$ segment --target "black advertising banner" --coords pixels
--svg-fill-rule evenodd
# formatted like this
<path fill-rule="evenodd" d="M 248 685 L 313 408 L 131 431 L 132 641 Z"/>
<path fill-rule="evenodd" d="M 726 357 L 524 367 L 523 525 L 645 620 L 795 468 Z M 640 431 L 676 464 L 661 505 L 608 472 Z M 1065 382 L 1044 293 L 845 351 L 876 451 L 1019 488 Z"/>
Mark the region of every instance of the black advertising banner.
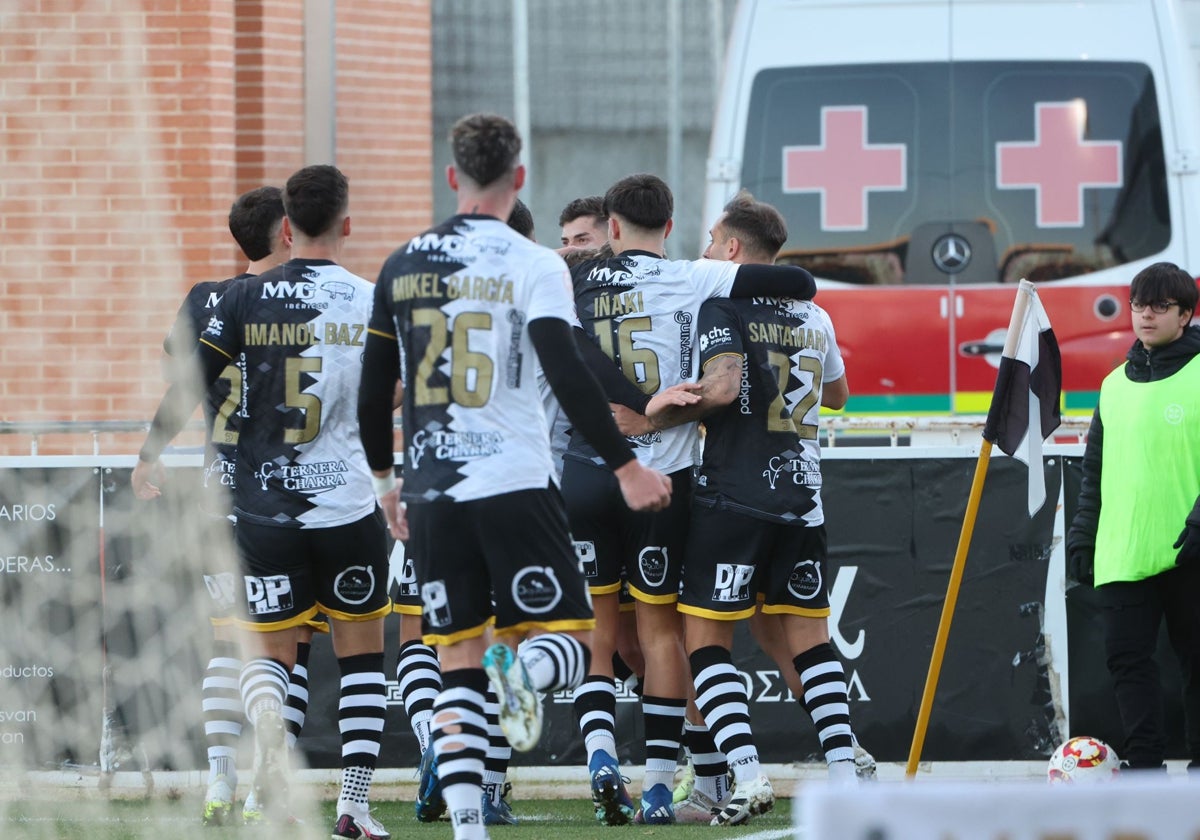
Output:
<path fill-rule="evenodd" d="M 1071 735 L 1089 735 L 1099 738 L 1114 747 L 1120 756 L 1124 738 L 1112 682 L 1105 660 L 1103 627 L 1097 613 L 1095 591 L 1091 586 L 1078 585 L 1066 590 L 1070 723 Z M 1165 721 L 1168 733 L 1166 758 L 1171 759 L 1188 759 L 1182 707 L 1182 682 L 1178 661 L 1171 648 L 1163 622 L 1155 656 L 1164 691 Z M 1075 513 L 1082 475 L 1082 457 L 1068 457 L 1063 462 L 1064 530 L 1068 529 Z"/>
<path fill-rule="evenodd" d="M 975 458 L 922 458 L 887 460 L 829 458 L 823 462 L 825 499 L 834 591 L 850 575 L 843 611 L 830 622 L 836 648 L 845 662 L 850 682 L 852 718 L 861 743 L 881 761 L 903 761 L 907 758 L 976 464 Z M 935 761 L 1042 759 L 1056 741 L 1047 677 L 1030 654 L 1040 641 L 1055 509 L 1060 483 L 1058 459 L 1044 459 L 1047 504 L 1031 520 L 1026 509 L 1027 467 L 1013 458 L 991 458 L 921 758 Z M 782 719 L 758 738 L 760 744 L 787 743 Z M 804 723 L 802 758 L 818 755 L 810 724 Z M 794 749 L 767 754 L 767 761 L 795 761 Z"/>
<path fill-rule="evenodd" d="M 128 469 L 7 469 L 0 498 L 0 538 L 6 615 L 22 615 L 19 628 L 11 620 L 1 668 L 0 763 L 94 762 L 105 699 L 120 733 L 144 749 L 153 768 L 190 769 L 205 766 L 199 687 L 211 647 L 204 571 L 228 563 L 228 531 L 196 526 L 195 492 L 199 469 L 172 470 L 164 497 L 147 504 L 131 498 Z M 974 457 L 870 458 L 859 450 L 851 457 L 826 457 L 824 492 L 831 561 L 823 583 L 830 593 L 832 641 L 847 670 L 855 728 L 863 744 L 882 762 L 906 759 L 975 466 Z M 1030 760 L 1044 757 L 1054 730 L 1047 675 L 1037 662 L 1054 513 L 1052 502 L 1031 520 L 1025 509 L 1026 466 L 1008 457 L 992 459 L 924 748 L 925 760 Z M 751 697 L 752 724 L 764 762 L 820 762 L 819 744 L 806 714 L 789 693 L 779 667 L 760 652 L 743 626 L 735 636 L 735 656 Z M 327 635 L 313 641 L 308 718 L 300 744 L 310 767 L 339 767 L 338 666 Z M 394 677 L 399 623 L 394 615 L 386 624 L 388 707 L 380 767 L 415 766 L 419 757 Z M 569 699 L 548 697 L 544 738 L 536 751 L 513 756 L 518 765 L 582 763 L 585 755 Z M 618 735 L 622 762 L 636 764 L 645 760 L 640 709 L 635 696 L 623 689 L 618 696 Z M 1057 499 L 1061 478 L 1059 459 L 1045 459 L 1047 498 Z M 104 488 L 104 599 L 100 599 L 100 487 Z M 1086 681 L 1077 681 L 1072 630 L 1072 701 Z M 403 574 L 402 548 L 393 553 L 392 576 Z M 101 679 L 101 662 L 108 659 L 108 680 Z M 246 766 L 251 742 L 244 738 Z"/>
<path fill-rule="evenodd" d="M 974 458 L 873 459 L 857 457 L 824 460 L 824 491 L 831 560 L 825 583 L 831 594 L 833 645 L 847 667 L 852 714 L 861 742 L 881 761 L 905 761 L 909 749 L 941 609 L 976 463 Z M 1054 515 L 1053 501 L 1031 520 L 1026 512 L 1026 467 L 1010 458 L 992 459 L 922 756 L 927 760 L 1041 760 L 1052 744 L 1046 677 L 1031 654 L 1038 644 Z M 778 666 L 758 649 L 744 626 L 735 635 L 735 657 L 749 689 L 753 727 L 762 759 L 768 762 L 821 762 L 819 744 L 808 716 L 788 692 Z M 309 718 L 301 744 L 311 767 L 339 767 L 340 741 L 337 730 L 337 664 L 327 638 L 316 638 L 311 662 Z M 513 757 L 514 765 L 583 764 L 585 754 L 571 703 L 562 695 L 547 698 L 544 734 L 538 749 Z M 398 629 L 393 619 L 386 630 L 389 706 L 380 766 L 415 766 L 418 752 L 393 677 Z M 622 763 L 640 764 L 645 758 L 640 706 L 635 695 L 622 689 L 618 696 L 617 730 Z M 1046 459 L 1047 498 L 1057 499 L 1060 482 L 1058 460 Z M 393 574 L 400 574 L 394 554 Z"/>
<path fill-rule="evenodd" d="M 100 477 L 94 468 L 0 469 L 0 596 L 6 627 L 0 645 L 0 764 L 36 768 L 53 767 L 94 756 L 101 717 L 98 695 L 100 684 L 99 535 L 98 516 Z"/>

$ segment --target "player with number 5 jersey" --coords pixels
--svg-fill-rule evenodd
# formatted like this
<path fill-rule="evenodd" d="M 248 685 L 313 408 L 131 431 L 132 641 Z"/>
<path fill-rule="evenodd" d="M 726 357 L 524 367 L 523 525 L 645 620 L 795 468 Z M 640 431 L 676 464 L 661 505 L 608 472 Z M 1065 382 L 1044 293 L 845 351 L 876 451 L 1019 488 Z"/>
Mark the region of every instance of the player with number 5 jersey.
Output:
<path fill-rule="evenodd" d="M 232 359 L 244 354 L 246 369 L 253 371 L 257 386 L 247 392 L 247 411 L 251 416 L 272 418 L 277 422 L 245 424 L 240 434 L 235 486 L 246 490 L 235 495 L 235 513 L 242 520 L 279 527 L 322 528 L 354 522 L 372 513 L 375 504 L 364 453 L 357 441 L 357 381 L 339 374 L 345 366 L 357 366 L 364 344 L 374 288 L 369 282 L 328 260 L 294 259 L 255 278 L 248 278 L 228 290 L 199 340 Z"/>
<path fill-rule="evenodd" d="M 243 705 L 256 731 L 255 800 L 273 819 L 291 815 L 283 714 L 298 643 L 312 633 L 308 625 L 319 611 L 330 617 L 341 679 L 338 712 L 342 746 L 342 782 L 332 837 L 348 840 L 388 840 L 389 833 L 370 813 L 369 794 L 384 724 L 383 617 L 392 611 L 388 597 L 386 534 L 359 434 L 357 402 L 373 286 L 336 264 L 351 229 L 348 180 L 335 166 L 314 165 L 295 172 L 284 187 L 284 231 L 292 235 L 292 260 L 232 287 L 218 303 L 196 351 L 203 384 L 209 388 L 232 359 L 245 358 L 245 417 L 237 432 L 234 505 L 241 572 L 245 662 L 239 678 Z M 161 403 L 131 479 L 138 498 L 153 498 L 159 489 L 149 482 L 164 444 L 179 431 L 200 396 L 176 382 Z"/>

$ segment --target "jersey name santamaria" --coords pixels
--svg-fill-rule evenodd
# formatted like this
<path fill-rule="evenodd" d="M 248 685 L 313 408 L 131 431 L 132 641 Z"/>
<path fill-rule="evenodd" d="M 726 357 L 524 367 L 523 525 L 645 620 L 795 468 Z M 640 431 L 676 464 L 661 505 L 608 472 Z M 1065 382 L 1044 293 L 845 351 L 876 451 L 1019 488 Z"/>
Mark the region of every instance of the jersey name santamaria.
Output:
<path fill-rule="evenodd" d="M 822 480 L 818 428 L 822 386 L 844 376 L 845 367 L 828 314 L 813 302 L 774 298 L 708 301 L 701 309 L 699 323 L 700 366 L 725 353 L 743 356 L 740 390 L 733 403 L 705 419 L 704 457 L 693 498 L 698 505 L 720 505 L 734 511 L 772 520 L 814 526 L 824 523 L 820 492 Z"/>

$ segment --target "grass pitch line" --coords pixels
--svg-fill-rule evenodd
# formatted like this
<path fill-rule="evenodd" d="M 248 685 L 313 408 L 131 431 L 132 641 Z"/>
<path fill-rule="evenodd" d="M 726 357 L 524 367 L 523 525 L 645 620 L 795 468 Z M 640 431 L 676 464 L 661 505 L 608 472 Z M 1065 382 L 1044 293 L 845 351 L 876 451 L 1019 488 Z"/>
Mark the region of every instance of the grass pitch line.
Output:
<path fill-rule="evenodd" d="M 794 836 L 799 837 L 799 830 L 787 828 L 785 829 L 776 829 L 743 835 L 737 840 L 777 840 Z"/>

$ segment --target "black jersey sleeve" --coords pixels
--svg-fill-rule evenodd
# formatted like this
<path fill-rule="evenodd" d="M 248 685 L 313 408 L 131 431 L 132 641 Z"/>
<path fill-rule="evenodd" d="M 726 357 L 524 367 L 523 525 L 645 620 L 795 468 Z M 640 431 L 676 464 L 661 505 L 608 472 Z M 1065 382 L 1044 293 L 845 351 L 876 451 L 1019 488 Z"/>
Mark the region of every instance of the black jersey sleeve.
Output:
<path fill-rule="evenodd" d="M 185 299 L 178 311 L 171 327 L 163 342 L 163 350 L 169 356 L 177 358 L 189 356 L 194 348 L 198 335 L 194 317 L 190 310 L 190 299 Z"/>
<path fill-rule="evenodd" d="M 1066 542 L 1066 551 L 1094 549 L 1101 506 L 1100 484 L 1102 471 L 1103 433 L 1103 424 L 1098 405 L 1090 423 L 1087 442 L 1081 466 L 1081 485 L 1074 518 L 1069 525 Z"/>
<path fill-rule="evenodd" d="M 373 330 L 368 332 L 363 355 L 363 367 L 357 409 L 361 439 L 369 466 L 376 471 L 387 469 L 393 465 L 393 445 L 392 424 L 395 388 L 400 372 L 398 351 L 396 341 Z"/>
<path fill-rule="evenodd" d="M 743 264 L 738 267 L 730 293 L 730 297 L 783 297 L 802 300 L 813 300 L 817 291 L 815 280 L 808 271 L 797 266 L 754 264 Z"/>
<path fill-rule="evenodd" d="M 613 360 L 608 357 L 587 335 L 586 331 L 579 327 L 573 329 L 578 349 L 586 367 L 595 375 L 609 401 L 623 405 L 643 415 L 650 396 L 645 394 L 627 378 Z"/>
<path fill-rule="evenodd" d="M 193 361 L 199 334 L 202 325 L 194 309 L 193 290 L 185 298 L 178 310 L 174 321 L 163 342 L 164 357 L 162 367 L 163 375 L 168 384 L 183 380 L 193 372 L 189 366 Z"/>
<path fill-rule="evenodd" d="M 575 429 L 583 435 L 611 469 L 615 470 L 634 458 L 633 452 L 627 440 L 621 435 L 614 422 L 603 391 L 595 376 L 585 367 L 567 322 L 557 318 L 538 318 L 528 323 L 529 336 L 537 354 L 548 383 Z"/>
<path fill-rule="evenodd" d="M 172 383 L 160 403 L 152 422 L 145 442 L 139 453 L 140 461 L 151 462 L 156 460 L 168 444 L 181 430 L 205 394 L 230 362 L 229 356 L 211 345 L 200 342 L 190 369 L 199 371 L 199 378 L 184 377 Z"/>
<path fill-rule="evenodd" d="M 727 299 L 713 298 L 704 302 L 699 311 L 697 322 L 697 333 L 705 338 L 700 343 L 700 353 L 699 366 L 702 372 L 706 363 L 717 356 L 727 354 L 740 355 L 744 354 L 743 339 L 740 319 L 736 310 L 736 304 Z"/>

